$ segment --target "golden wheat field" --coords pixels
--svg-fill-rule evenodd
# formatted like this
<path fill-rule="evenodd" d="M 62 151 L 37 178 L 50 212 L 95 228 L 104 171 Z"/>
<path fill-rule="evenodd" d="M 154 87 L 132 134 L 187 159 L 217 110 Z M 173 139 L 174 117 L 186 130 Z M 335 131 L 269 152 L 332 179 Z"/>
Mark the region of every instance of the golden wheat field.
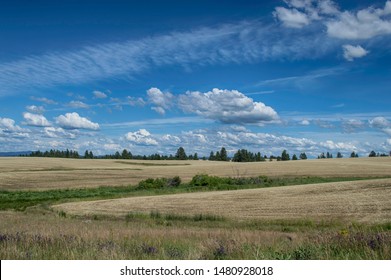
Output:
<path fill-rule="evenodd" d="M 9 207 L 0 212 L 0 258 L 5 259 L 391 259 L 391 158 L 366 158 L 311 160 L 302 161 L 243 163 L 203 161 L 156 161 L 84 159 L 34 158 L 0 158 L 0 189 L 3 201 Z M 264 175 L 270 178 L 319 176 L 332 178 L 345 177 L 343 181 L 313 184 L 233 190 L 186 192 L 160 195 L 148 190 L 132 196 L 124 194 L 115 199 L 84 197 L 84 191 L 94 191 L 93 187 L 106 186 L 137 185 L 139 181 L 148 178 L 166 178 L 180 176 L 183 182 L 189 182 L 193 176 L 200 173 L 222 177 L 253 177 Z M 39 194 L 55 194 L 57 189 L 72 189 L 81 196 L 59 200 Z M 17 204 L 28 202 L 30 198 L 35 204 L 21 209 Z M 43 189 L 48 192 L 29 192 Z M 363 180 L 348 181 L 359 177 Z M 63 190 L 68 194 L 71 190 Z"/>
<path fill-rule="evenodd" d="M 342 220 L 362 222 L 385 222 L 391 220 L 391 179 L 379 179 L 348 182 L 342 182 L 291 186 L 244 190 L 207 192 L 143 197 L 136 197 L 95 201 L 76 202 L 57 205 L 55 209 L 64 211 L 69 214 L 80 215 L 91 215 L 98 214 L 123 216 L 130 212 L 148 213 L 152 211 L 167 214 L 195 215 L 199 214 L 216 215 L 238 220 L 273 219 L 300 219 L 307 218 L 315 220 Z"/>
<path fill-rule="evenodd" d="M 0 158 L 0 190 L 35 190 L 67 188 L 95 187 L 104 185 L 109 186 L 136 184 L 141 180 L 149 178 L 180 176 L 183 182 L 187 182 L 195 175 L 201 173 L 218 176 L 244 177 L 264 175 L 272 177 L 289 176 L 353 177 L 375 177 L 391 175 L 391 157 L 377 158 L 357 158 L 292 161 L 281 161 L 245 163 L 205 161 L 151 161 L 127 160 L 79 159 L 44 158 L 15 157 L 13 158 Z"/>

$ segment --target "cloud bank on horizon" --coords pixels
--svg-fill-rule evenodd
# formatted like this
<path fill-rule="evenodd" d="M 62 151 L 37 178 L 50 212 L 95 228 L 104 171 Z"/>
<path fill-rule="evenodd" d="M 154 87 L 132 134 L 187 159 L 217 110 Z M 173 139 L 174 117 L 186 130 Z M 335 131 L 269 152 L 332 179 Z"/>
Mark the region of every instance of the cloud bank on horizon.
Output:
<path fill-rule="evenodd" d="M 134 154 L 173 153 L 181 145 L 189 152 L 204 155 L 223 146 L 231 153 L 240 148 L 245 148 L 265 154 L 279 154 L 284 148 L 293 153 L 307 152 L 311 157 L 327 151 L 348 154 L 353 151 L 363 155 L 373 150 L 388 153 L 391 149 L 390 77 L 391 53 L 391 0 L 343 7 L 340 2 L 329 0 L 285 0 L 263 14 L 259 6 L 259 17 L 253 14 L 246 16 L 249 9 L 243 11 L 239 20 L 232 20 L 229 14 L 221 12 L 217 21 L 206 24 L 196 22 L 188 29 L 145 30 L 130 39 L 102 42 L 98 44 L 80 44 L 81 31 L 76 31 L 71 46 L 60 50 L 47 48 L 51 38 L 43 37 L 42 53 L 37 42 L 37 52 L 31 54 L 22 50 L 10 56 L 0 47 L 0 151 L 58 149 L 93 150 L 97 154 L 111 153 L 126 148 Z M 81 19 L 69 19 L 69 25 L 89 19 L 84 13 Z M 23 35 L 20 25 L 15 31 L 8 37 Z M 103 20 L 98 27 L 90 26 L 86 28 L 108 28 Z M 252 3 L 244 1 L 243 7 L 251 8 Z M 50 28 L 66 28 L 57 23 Z M 119 23 L 112 31 L 123 28 Z M 202 18 L 201 14 L 193 14 L 194 18 Z M 174 7 L 166 6 L 167 13 Z M 40 15 L 37 8 L 32 14 Z M 31 25 L 37 24 L 32 17 Z M 3 25 L 11 24 L 4 19 Z M 155 24 L 164 23 L 164 18 Z"/>

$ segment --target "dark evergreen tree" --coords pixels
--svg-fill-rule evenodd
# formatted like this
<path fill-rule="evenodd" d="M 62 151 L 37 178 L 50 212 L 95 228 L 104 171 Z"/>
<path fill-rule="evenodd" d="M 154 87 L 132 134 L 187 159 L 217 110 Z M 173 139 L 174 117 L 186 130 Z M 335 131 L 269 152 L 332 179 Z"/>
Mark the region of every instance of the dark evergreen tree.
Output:
<path fill-rule="evenodd" d="M 324 153 L 322 152 L 318 157 L 318 159 L 325 159 L 326 157 Z"/>
<path fill-rule="evenodd" d="M 306 160 L 307 158 L 307 156 L 305 152 L 304 152 L 300 154 L 300 159 L 302 160 Z"/>
<path fill-rule="evenodd" d="M 220 153 L 220 160 L 223 161 L 227 161 L 228 159 L 227 152 L 225 148 L 226 147 L 222 147 Z"/>
<path fill-rule="evenodd" d="M 376 155 L 375 151 L 371 151 L 369 154 L 369 157 L 376 157 Z"/>
<path fill-rule="evenodd" d="M 290 160 L 290 156 L 285 149 L 284 151 L 283 149 L 283 151 L 281 155 L 281 159 L 282 161 L 286 161 Z"/>
<path fill-rule="evenodd" d="M 343 154 L 342 156 L 341 152 L 338 152 L 337 154 L 337 158 L 343 158 Z"/>
<path fill-rule="evenodd" d="M 183 147 L 182 147 L 178 148 L 178 149 L 176 153 L 175 158 L 179 160 L 186 160 L 187 158 L 187 156 Z"/>

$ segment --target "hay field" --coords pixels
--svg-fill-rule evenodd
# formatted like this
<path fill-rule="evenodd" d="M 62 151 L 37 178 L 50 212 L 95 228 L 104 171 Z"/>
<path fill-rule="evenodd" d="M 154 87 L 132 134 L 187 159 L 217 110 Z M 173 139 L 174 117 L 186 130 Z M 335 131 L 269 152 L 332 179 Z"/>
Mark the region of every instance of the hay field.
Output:
<path fill-rule="evenodd" d="M 172 214 L 191 215 L 202 214 L 217 215 L 237 220 L 276 219 L 300 219 L 354 221 L 366 223 L 386 222 L 391 220 L 391 179 L 377 179 L 349 182 L 342 182 L 291 186 L 244 190 L 192 193 L 146 197 L 136 197 L 96 201 L 91 201 L 67 203 L 54 206 L 55 210 L 61 210 L 73 215 L 89 215 L 98 214 L 123 216 L 130 212 L 137 212 L 148 213 L 152 211 L 157 211 L 163 214 Z"/>
<path fill-rule="evenodd" d="M 0 190 L 36 190 L 66 188 L 97 187 L 102 185 L 111 186 L 136 184 L 141 180 L 149 178 L 181 176 L 183 182 L 187 182 L 195 175 L 201 173 L 223 177 L 226 176 L 239 177 L 266 175 L 271 177 L 290 176 L 352 177 L 364 177 L 389 176 L 391 172 L 391 157 L 379 158 L 330 159 L 318 160 L 292 161 L 244 163 L 204 161 L 151 161 L 127 160 L 79 159 L 44 158 L 15 157 L 13 158 L 0 158 Z"/>

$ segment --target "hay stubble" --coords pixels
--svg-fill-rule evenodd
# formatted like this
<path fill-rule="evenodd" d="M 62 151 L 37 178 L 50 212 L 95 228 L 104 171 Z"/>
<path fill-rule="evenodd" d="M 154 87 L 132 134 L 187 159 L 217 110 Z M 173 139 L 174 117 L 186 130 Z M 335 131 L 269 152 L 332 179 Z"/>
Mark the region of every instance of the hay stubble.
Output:
<path fill-rule="evenodd" d="M 130 212 L 137 212 L 148 213 L 152 211 L 159 211 L 160 213 L 171 214 L 179 213 L 183 215 L 210 214 L 236 219 L 254 220 L 259 219 L 302 219 L 325 220 L 342 220 L 374 223 L 375 222 L 385 222 L 391 220 L 391 179 L 379 179 L 350 182 L 341 182 L 292 186 L 244 190 L 192 193 L 158 196 L 125 198 L 108 200 L 67 203 L 55 206 L 56 210 L 62 210 L 70 214 L 79 215 L 89 215 L 98 214 L 120 216 L 125 215 Z"/>
<path fill-rule="evenodd" d="M 335 159 L 277 162 L 278 161 L 268 162 L 242 163 L 226 162 L 202 161 L 156 161 L 85 159 L 34 158 L 22 157 L 19 158 L 0 158 L 0 190 L 36 190 L 66 188 L 75 188 L 137 184 L 138 182 L 147 178 L 171 177 L 180 176 L 183 182 L 189 182 L 194 175 L 201 173 L 224 177 L 250 177 L 265 175 L 270 177 L 293 176 L 347 177 L 362 177 L 391 176 L 391 157 L 381 158 Z"/>

